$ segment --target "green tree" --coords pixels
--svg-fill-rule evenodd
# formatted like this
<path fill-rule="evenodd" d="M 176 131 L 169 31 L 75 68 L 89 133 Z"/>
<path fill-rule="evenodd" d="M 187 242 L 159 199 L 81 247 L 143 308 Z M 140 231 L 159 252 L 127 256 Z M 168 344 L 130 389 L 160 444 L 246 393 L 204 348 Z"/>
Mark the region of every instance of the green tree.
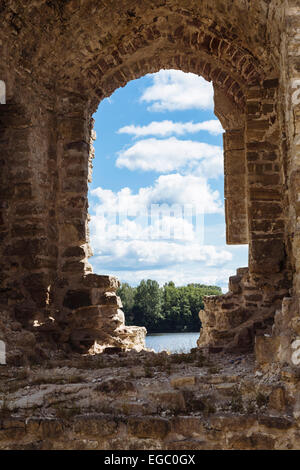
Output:
<path fill-rule="evenodd" d="M 129 325 L 134 325 L 134 320 L 133 309 L 135 301 L 135 296 L 136 288 L 132 287 L 127 283 L 122 283 L 122 284 L 119 289 L 118 288 L 117 295 L 121 298 L 123 306 L 123 310 L 126 318 L 126 323 Z"/>
<path fill-rule="evenodd" d="M 164 320 L 163 325 L 164 331 L 176 331 L 176 326 L 180 317 L 179 294 L 178 290 L 173 282 L 168 282 L 170 283 L 164 285 L 163 290 L 163 296 L 162 313 Z"/>
<path fill-rule="evenodd" d="M 151 280 L 142 280 L 137 287 L 132 287 L 126 283 L 122 284 L 118 292 L 122 300 L 127 324 L 132 325 L 145 326 L 149 332 L 167 332 L 198 331 L 201 325 L 199 318 L 199 311 L 204 308 L 203 297 L 207 295 L 222 295 L 221 287 L 215 286 L 208 286 L 201 284 L 189 284 L 185 286 L 176 287 L 173 281 L 166 284 L 160 289 L 158 282 Z"/>
<path fill-rule="evenodd" d="M 135 324 L 139 326 L 144 326 L 147 328 L 148 332 L 159 331 L 159 328 L 163 319 L 161 308 L 162 301 L 161 295 L 161 291 L 157 282 L 152 280 L 142 280 L 138 286 L 136 290 L 134 307 L 133 308 L 133 312 Z"/>

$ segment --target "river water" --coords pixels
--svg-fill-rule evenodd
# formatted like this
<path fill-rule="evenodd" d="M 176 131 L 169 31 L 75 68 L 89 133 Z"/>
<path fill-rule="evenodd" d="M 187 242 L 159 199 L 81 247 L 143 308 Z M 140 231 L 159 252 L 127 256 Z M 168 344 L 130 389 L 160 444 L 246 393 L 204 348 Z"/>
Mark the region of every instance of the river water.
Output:
<path fill-rule="evenodd" d="M 159 352 L 165 350 L 171 353 L 183 353 L 190 352 L 190 348 L 194 348 L 197 346 L 196 342 L 200 335 L 200 332 L 185 332 L 181 333 L 159 333 L 147 335 L 146 340 L 146 347 L 152 349 L 156 352 Z"/>

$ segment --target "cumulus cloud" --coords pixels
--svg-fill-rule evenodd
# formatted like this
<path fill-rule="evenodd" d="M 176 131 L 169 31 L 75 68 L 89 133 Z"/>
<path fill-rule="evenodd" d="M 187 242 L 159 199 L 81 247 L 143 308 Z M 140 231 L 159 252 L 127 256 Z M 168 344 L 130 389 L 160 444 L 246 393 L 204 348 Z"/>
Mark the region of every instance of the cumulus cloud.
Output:
<path fill-rule="evenodd" d="M 92 260 L 95 271 L 113 274 L 119 277 L 121 281 L 136 284 L 143 278 L 155 279 L 161 284 L 172 280 L 179 285 L 194 282 L 225 286 L 228 281 L 228 276 L 234 272 L 230 268 L 233 258 L 232 250 L 220 240 L 218 246 L 214 246 L 214 239 L 210 236 L 206 237 L 204 228 L 205 214 L 222 215 L 224 211 L 223 204 L 219 192 L 212 189 L 208 180 L 223 175 L 223 153 L 221 147 L 191 140 L 181 140 L 175 137 L 205 131 L 213 135 L 217 135 L 223 132 L 220 122 L 215 119 L 202 122 L 174 122 L 168 119 L 161 122 L 154 121 L 146 126 L 134 125 L 123 127 L 117 132 L 130 135 L 137 139 L 117 154 L 116 167 L 132 170 L 153 171 L 160 174 L 150 186 L 140 187 L 136 192 L 127 187 L 114 191 L 99 187 L 91 191 L 93 197 L 91 201 L 92 211 L 90 227 L 91 241 L 94 253 Z M 153 83 L 143 92 L 140 101 L 148 104 L 148 110 L 155 111 L 198 109 L 213 109 L 213 86 L 197 75 L 172 70 L 159 72 L 151 77 Z"/>
<path fill-rule="evenodd" d="M 219 192 L 212 190 L 203 178 L 189 175 L 172 174 L 170 175 L 161 175 L 152 186 L 142 188 L 136 193 L 126 187 L 117 192 L 98 188 L 92 191 L 94 200 L 90 226 L 91 240 L 94 252 L 93 263 L 97 271 L 114 273 L 121 277 L 122 281 L 137 282 L 143 278 L 153 278 L 163 282 L 172 279 L 179 283 L 194 282 L 210 282 L 210 271 L 214 269 L 216 273 L 232 260 L 232 254 L 223 246 L 217 247 L 203 241 L 204 218 L 195 216 L 205 211 L 212 213 L 223 213 Z M 150 218 L 148 208 L 154 205 L 159 208 L 159 217 Z M 194 272 L 192 277 L 180 275 L 182 269 L 186 274 L 186 268 Z M 202 226 L 197 228 L 197 220 Z M 201 266 L 202 274 L 198 274 Z"/>
<path fill-rule="evenodd" d="M 134 215 L 124 213 L 103 212 L 97 208 L 96 215 L 91 218 L 92 232 L 99 235 L 94 237 L 94 246 L 98 246 L 99 241 L 103 238 L 111 240 L 121 239 L 134 240 L 170 239 L 183 240 L 194 240 L 196 236 L 199 242 L 204 239 L 203 224 L 203 217 L 194 218 L 189 216 L 192 211 L 188 212 L 188 217 L 181 211 L 176 211 L 174 216 L 170 211 L 161 211 L 159 210 L 151 212 L 142 211 Z"/>
<path fill-rule="evenodd" d="M 230 269 L 226 267 L 222 268 L 210 268 L 203 269 L 203 265 L 198 263 L 191 266 L 183 265 L 175 265 L 171 267 L 159 269 L 143 269 L 135 271 L 133 270 L 128 270 L 116 271 L 110 270 L 110 273 L 120 278 L 122 282 L 127 282 L 132 285 L 136 285 L 143 279 L 156 279 L 159 284 L 162 285 L 172 280 L 174 281 L 176 285 L 185 285 L 189 283 L 199 283 L 209 285 L 217 285 L 222 287 L 223 292 L 228 292 L 228 277 L 234 274 L 234 269 Z"/>
<path fill-rule="evenodd" d="M 206 131 L 213 135 L 217 135 L 223 133 L 223 129 L 219 120 L 214 119 L 207 121 L 195 123 L 191 121 L 186 123 L 178 122 L 174 122 L 170 120 L 158 121 L 153 121 L 147 125 L 143 126 L 130 125 L 122 127 L 117 132 L 123 134 L 128 134 L 132 135 L 137 138 L 151 135 L 156 136 L 164 137 L 169 136 L 173 134 L 182 135 L 189 133 L 196 133 L 200 131 Z"/>
<path fill-rule="evenodd" d="M 152 186 L 144 187 L 140 188 L 137 193 L 133 193 L 130 188 L 122 188 L 120 191 L 116 192 L 99 187 L 93 190 L 91 194 L 98 198 L 99 202 L 96 206 L 96 212 L 100 213 L 109 212 L 129 213 L 136 214 L 139 212 L 144 212 L 154 204 L 180 205 L 182 207 L 185 205 L 192 205 L 196 213 L 223 213 L 223 206 L 218 191 L 213 191 L 206 180 L 201 176 L 175 174 L 162 175 L 157 178 Z"/>
<path fill-rule="evenodd" d="M 203 245 L 196 243 L 178 243 L 170 241 L 134 240 L 127 241 L 123 240 L 106 241 L 103 239 L 101 244 L 95 246 L 96 261 L 103 267 L 109 268 L 113 265 L 122 269 L 134 269 L 138 270 L 142 269 L 167 267 L 180 263 L 198 262 L 207 267 L 211 267 L 222 266 L 232 259 L 232 255 L 229 251 L 209 245 Z"/>
<path fill-rule="evenodd" d="M 141 102 L 152 103 L 147 109 L 151 111 L 169 111 L 193 109 L 213 109 L 214 105 L 213 100 L 213 89 L 212 84 L 195 74 L 182 72 L 177 70 L 162 70 L 152 76 L 152 85 L 145 90 L 140 98 Z"/>
<path fill-rule="evenodd" d="M 132 285 L 136 285 L 143 279 L 155 279 L 162 285 L 170 280 L 174 281 L 176 285 L 185 285 L 189 283 L 198 283 L 214 285 L 218 285 L 222 288 L 223 292 L 227 292 L 228 288 L 228 282 L 229 276 L 235 274 L 235 269 L 231 266 L 233 261 L 229 261 L 221 266 L 208 266 L 204 263 L 199 261 L 190 263 L 182 262 L 176 264 L 165 266 L 161 265 L 157 266 L 149 266 L 145 267 L 140 265 L 135 265 L 135 260 L 133 260 L 133 267 L 126 267 L 123 263 L 119 266 L 115 263 L 103 265 L 103 258 L 96 256 L 93 261 L 96 271 L 101 272 L 107 272 L 119 278 L 123 282 L 127 282 Z"/>
<path fill-rule="evenodd" d="M 221 147 L 191 140 L 180 140 L 175 137 L 161 140 L 154 138 L 144 139 L 137 142 L 128 148 L 119 152 L 116 164 L 119 168 L 125 167 L 131 170 L 154 171 L 160 173 L 166 173 L 177 170 L 184 169 L 189 172 L 197 169 L 198 173 L 208 177 L 216 177 L 222 174 L 223 170 L 223 153 Z"/>

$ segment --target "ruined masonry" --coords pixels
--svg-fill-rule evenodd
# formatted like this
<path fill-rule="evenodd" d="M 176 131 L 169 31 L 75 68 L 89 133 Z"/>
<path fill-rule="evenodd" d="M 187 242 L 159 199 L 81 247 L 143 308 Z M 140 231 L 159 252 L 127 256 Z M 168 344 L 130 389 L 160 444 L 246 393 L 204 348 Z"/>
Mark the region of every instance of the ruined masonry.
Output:
<path fill-rule="evenodd" d="M 1 5 L 0 60 L 1 96 L 0 119 L 1 177 L 0 196 L 0 335 L 7 345 L 7 362 L 16 363 L 23 359 L 47 356 L 47 350 L 61 349 L 68 353 L 101 350 L 108 345 L 124 348 L 143 348 L 145 329 L 125 326 L 120 301 L 116 295 L 118 281 L 111 277 L 92 273 L 87 260 L 91 253 L 89 245 L 87 187 L 91 177 L 93 150 L 92 116 L 100 101 L 131 80 L 161 69 L 177 69 L 198 74 L 213 83 L 215 94 L 215 112 L 224 127 L 225 204 L 228 244 L 249 244 L 249 266 L 238 270 L 237 275 L 230 278 L 228 294 L 207 299 L 201 317 L 204 326 L 197 346 L 217 350 L 252 350 L 257 337 L 262 347 L 267 334 L 266 349 L 273 343 L 275 361 L 290 362 L 292 342 L 299 333 L 299 279 L 298 167 L 300 84 L 299 48 L 300 7 L 297 1 L 262 0 L 206 1 L 147 1 L 97 2 L 76 0 L 47 2 L 8 0 Z"/>
<path fill-rule="evenodd" d="M 128 420 L 126 448 L 217 448 L 299 448 L 299 378 L 297 345 L 300 337 L 300 203 L 300 4 L 299 0 L 64 0 L 4 0 L 0 4 L 0 322 L 1 360 L 9 365 L 1 369 L 1 389 L 6 398 L 14 394 L 10 406 L 1 397 L 0 448 L 20 448 L 21 438 L 23 448 L 52 448 L 59 445 L 61 433 L 67 439 L 61 446 L 118 448 L 125 424 L 122 416 L 140 416 Z M 224 129 L 225 208 L 228 244 L 249 244 L 249 263 L 230 278 L 228 294 L 205 299 L 205 310 L 200 313 L 203 326 L 194 358 L 199 367 L 203 362 L 202 353 L 222 357 L 238 352 L 247 364 L 235 377 L 230 360 L 226 372 L 212 380 L 213 366 L 205 376 L 190 370 L 192 379 L 184 379 L 185 393 L 172 390 L 166 378 L 159 380 L 162 368 L 170 372 L 172 359 L 164 358 L 150 387 L 141 380 L 140 386 L 148 390 L 134 403 L 136 385 L 102 384 L 103 378 L 85 375 L 86 389 L 70 371 L 87 352 L 133 350 L 133 365 L 140 361 L 149 377 L 149 359 L 137 355 L 144 345 L 145 328 L 126 327 L 120 301 L 117 296 L 118 280 L 103 273 L 94 274 L 87 260 L 92 253 L 89 245 L 87 192 L 92 170 L 93 150 L 93 114 L 102 100 L 130 81 L 161 69 L 176 69 L 197 74 L 214 84 L 215 113 Z M 50 407 L 37 414 L 46 403 L 53 403 L 53 394 L 69 397 L 70 389 L 78 401 L 83 417 L 71 425 L 65 415 L 52 421 L 45 418 Z M 46 364 L 56 355 L 68 362 L 63 372 L 70 382 L 64 389 L 50 383 L 51 377 L 37 378 L 21 368 L 29 364 Z M 99 394 L 120 386 L 128 397 L 125 409 L 118 398 L 112 405 L 121 420 L 111 421 L 111 402 L 99 411 L 107 417 L 90 421 L 86 394 L 90 393 L 95 411 Z M 219 412 L 217 418 L 198 423 L 197 415 Z M 161 417 L 161 412 L 183 414 L 187 421 Z M 12 391 L 10 380 L 21 380 L 25 391 Z M 159 395 L 156 408 L 149 392 Z M 96 440 L 99 429 L 105 434 L 102 441 Z M 90 362 L 83 367 L 99 367 L 98 362 Z M 164 382 L 168 396 L 158 389 Z M 265 417 L 249 417 L 264 410 Z M 92 379 L 101 382 L 95 392 Z M 224 397 L 230 394 L 231 409 Z M 122 375 L 116 362 L 114 373 Z M 247 408 L 242 399 L 249 395 Z M 45 389 L 34 389 L 45 382 Z M 35 413 L 35 422 L 27 419 Z"/>

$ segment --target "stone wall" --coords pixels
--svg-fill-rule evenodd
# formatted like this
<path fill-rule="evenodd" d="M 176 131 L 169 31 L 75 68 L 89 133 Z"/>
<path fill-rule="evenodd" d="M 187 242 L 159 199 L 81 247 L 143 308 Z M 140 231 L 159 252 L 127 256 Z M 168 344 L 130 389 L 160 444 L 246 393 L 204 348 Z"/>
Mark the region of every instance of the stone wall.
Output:
<path fill-rule="evenodd" d="M 0 430 L 2 438 L 0 449 L 5 450 L 103 450 L 110 451 L 125 450 L 129 451 L 138 450 L 194 451 L 199 450 L 298 450 L 300 445 L 298 427 L 288 419 L 273 417 L 263 417 L 259 419 L 251 417 L 213 417 L 203 422 L 202 418 L 190 416 L 180 416 L 176 418 L 147 417 L 115 418 L 96 413 L 86 416 L 81 416 L 71 421 L 65 421 L 61 419 L 31 418 L 25 421 L 21 419 L 5 419 Z"/>
<path fill-rule="evenodd" d="M 249 350 L 253 346 L 255 337 L 270 333 L 276 311 L 281 309 L 282 300 L 289 295 L 292 282 L 292 272 L 286 255 L 285 240 L 285 215 L 284 211 L 285 193 L 285 175 L 283 169 L 283 158 L 280 140 L 280 115 L 278 101 L 278 80 L 267 80 L 260 86 L 249 88 L 246 103 L 246 128 L 241 130 L 227 131 L 224 137 L 225 163 L 225 199 L 227 234 L 227 243 L 237 244 L 249 241 L 249 269 L 239 269 L 236 276 L 229 279 L 229 292 L 221 297 L 205 298 L 205 311 L 199 313 L 203 328 L 198 343 L 199 347 L 209 346 L 215 348 L 231 350 Z"/>
<path fill-rule="evenodd" d="M 109 277 L 93 275 L 88 261 L 91 251 L 89 246 L 87 189 L 91 171 L 92 115 L 100 101 L 131 80 L 163 68 L 174 68 L 196 73 L 213 82 L 215 93 L 215 112 L 225 128 L 225 200 L 228 243 L 249 243 L 249 271 L 237 273 L 241 278 L 238 289 L 230 280 L 230 292 L 218 299 L 207 300 L 203 317 L 205 328 L 199 344 L 225 346 L 226 338 L 236 343 L 242 345 L 236 334 L 239 329 L 243 338 L 246 327 L 253 343 L 257 329 L 252 325 L 270 323 L 284 296 L 297 295 L 297 149 L 296 128 L 298 99 L 297 24 L 298 2 L 236 0 L 229 5 L 225 0 L 183 2 L 182 0 L 138 2 L 127 0 L 123 3 L 63 2 L 27 2 L 26 8 L 17 0 L 8 0 L 0 9 L 1 30 L 0 35 L 0 79 L 6 83 L 7 100 L 0 110 L 1 185 L 0 190 L 1 201 L 0 226 L 1 248 L 0 275 L 1 337 L 7 341 L 9 355 L 21 357 L 25 349 L 28 356 L 43 355 L 50 348 L 87 351 L 95 340 L 106 344 L 104 331 L 120 345 L 131 344 L 129 330 L 125 328 L 116 293 L 117 283 Z M 212 327 L 206 317 L 217 317 Z M 136 330 L 140 339 L 144 332 Z"/>
<path fill-rule="evenodd" d="M 244 128 L 227 131 L 223 134 L 224 146 L 224 171 L 225 189 L 224 187 L 225 203 L 226 233 L 226 244 L 248 244 L 248 218 L 247 195 L 246 191 L 247 187 L 246 170 L 246 154 L 245 147 Z"/>
<path fill-rule="evenodd" d="M 259 274 L 251 273 L 248 268 L 239 268 L 235 276 L 229 277 L 229 291 L 225 295 L 205 297 L 205 309 L 199 313 L 202 326 L 198 346 L 202 348 L 208 347 L 210 351 L 224 351 L 247 352 L 252 351 L 255 338 L 271 334 L 276 311 L 281 309 L 282 301 L 286 296 L 290 285 L 289 273 L 268 274 Z"/>
<path fill-rule="evenodd" d="M 300 288 L 299 174 L 300 70 L 299 60 L 300 6 L 298 0 L 165 0 L 83 1 L 7 0 L 0 4 L 0 282 L 0 340 L 6 343 L 8 366 L 0 370 L 0 448 L 195 449 L 266 449 L 299 448 L 299 397 L 298 343 L 300 338 L 299 292 Z M 204 358 L 199 350 L 185 357 L 136 354 L 123 357 L 120 351 L 143 348 L 145 329 L 126 326 L 116 291 L 120 281 L 108 275 L 92 273 L 88 260 L 91 250 L 89 246 L 87 189 L 92 167 L 93 114 L 101 100 L 131 80 L 163 69 L 177 69 L 198 74 L 213 83 L 216 114 L 224 127 L 225 198 L 227 242 L 231 244 L 249 243 L 249 266 L 238 270 L 229 280 L 229 293 L 206 299 L 201 318 L 203 326 L 198 345 L 212 356 Z M 117 362 L 105 354 L 85 356 L 81 353 L 105 351 L 120 353 Z M 43 362 L 40 370 L 21 367 L 33 363 Z M 254 346 L 256 363 L 251 359 Z M 3 82 L 7 96 L 3 100 Z M 62 356 L 66 362 L 54 362 Z"/>
<path fill-rule="evenodd" d="M 300 337 L 299 318 L 299 184 L 299 110 L 300 103 L 299 96 L 300 85 L 299 62 L 299 32 L 300 26 L 299 5 L 297 1 L 290 0 L 285 2 L 285 21 L 281 44 L 280 78 L 281 84 L 281 144 L 285 157 L 282 163 L 281 171 L 285 179 L 285 187 L 284 208 L 286 221 L 285 228 L 285 246 L 293 275 L 291 287 L 289 294 L 283 301 L 282 308 L 277 311 L 272 331 L 272 335 L 268 338 L 259 338 L 256 342 L 256 351 L 258 363 L 267 367 L 277 360 L 282 365 L 289 364 L 293 367 L 297 366 L 297 341 Z M 296 362 L 292 358 L 296 353 Z"/>
<path fill-rule="evenodd" d="M 120 450 L 186 450 L 247 449 L 252 450 L 299 449 L 299 375 L 287 367 L 281 370 L 254 371 L 253 355 L 249 354 L 243 361 L 241 356 L 212 354 L 205 358 L 198 350 L 191 355 L 142 352 L 107 354 L 89 357 L 78 357 L 63 361 L 53 360 L 35 368 L 9 367 L 0 370 L 0 449 L 37 450 L 83 449 Z"/>
<path fill-rule="evenodd" d="M 139 349 L 144 346 L 145 328 L 126 328 L 122 306 L 115 293 L 120 282 L 108 276 L 88 276 L 92 271 L 87 261 L 89 254 L 87 189 L 90 161 L 91 118 L 85 110 L 83 101 L 67 95 L 58 99 L 59 105 L 52 101 L 42 107 L 38 104 L 39 96 L 32 97 L 30 109 L 24 104 L 16 105 L 11 102 L 0 107 L 2 157 L 1 162 L 1 286 L 0 295 L 1 317 L 1 337 L 7 344 L 8 361 L 17 362 L 32 358 L 45 357 L 50 350 L 61 348 L 68 352 L 75 350 L 87 351 L 98 341 L 102 346 L 135 347 Z M 82 312 L 82 325 L 78 320 L 78 309 L 91 306 L 88 319 Z"/>

